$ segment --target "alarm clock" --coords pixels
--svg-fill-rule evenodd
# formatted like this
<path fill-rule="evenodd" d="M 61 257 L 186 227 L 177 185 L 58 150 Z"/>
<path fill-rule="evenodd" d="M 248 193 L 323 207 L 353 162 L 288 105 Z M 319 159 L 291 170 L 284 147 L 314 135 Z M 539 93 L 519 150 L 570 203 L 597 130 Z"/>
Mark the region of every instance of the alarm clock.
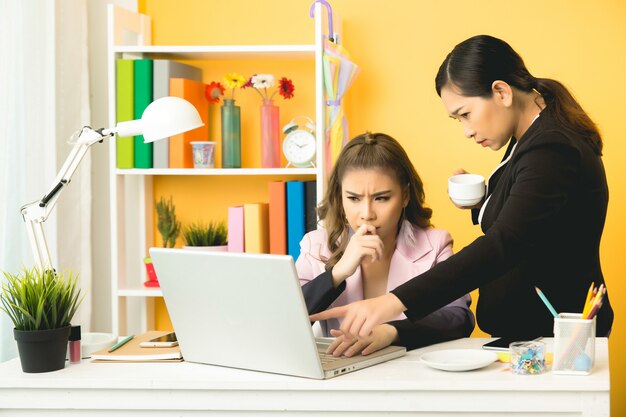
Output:
<path fill-rule="evenodd" d="M 286 135 L 283 141 L 282 148 L 283 153 L 288 162 L 287 167 L 291 165 L 298 167 L 315 167 L 316 148 L 315 125 L 309 117 L 300 116 L 293 119 L 283 127 L 283 131 Z M 303 119 L 307 121 L 302 127 L 295 122 L 299 119 Z"/>

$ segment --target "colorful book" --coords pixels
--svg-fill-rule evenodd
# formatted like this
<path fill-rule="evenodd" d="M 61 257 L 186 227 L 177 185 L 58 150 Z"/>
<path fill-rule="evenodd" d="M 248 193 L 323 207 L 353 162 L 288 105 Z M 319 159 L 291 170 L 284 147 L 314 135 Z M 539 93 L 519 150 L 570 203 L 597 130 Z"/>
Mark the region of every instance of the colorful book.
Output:
<path fill-rule="evenodd" d="M 202 81 L 202 69 L 175 61 L 162 59 L 156 59 L 153 63 L 153 100 L 164 97 L 170 96 L 170 78 L 183 78 L 193 80 L 198 82 Z M 164 139 L 153 142 L 153 168 L 169 168 L 169 138 Z"/>
<path fill-rule="evenodd" d="M 269 207 L 268 203 L 249 203 L 244 205 L 244 231 L 245 253 L 269 253 L 269 223 L 268 215 Z"/>
<path fill-rule="evenodd" d="M 134 61 L 134 119 L 141 119 L 143 113 L 146 108 L 153 100 L 153 61 L 150 59 L 138 59 Z M 134 168 L 153 168 L 153 163 L 152 159 L 153 153 L 153 143 L 144 143 L 143 135 L 134 136 Z"/>
<path fill-rule="evenodd" d="M 232 206 L 228 208 L 228 251 L 230 252 L 243 253 L 245 249 L 244 230 L 244 206 Z"/>
<path fill-rule="evenodd" d="M 116 123 L 120 122 L 134 120 L 134 67 L 133 60 L 125 59 L 118 59 L 116 62 Z M 117 137 L 116 142 L 116 168 L 134 168 L 134 137 Z"/>
<path fill-rule="evenodd" d="M 312 231 L 317 229 L 317 198 L 316 181 L 304 181 L 305 191 L 305 231 L 307 232 Z"/>
<path fill-rule="evenodd" d="M 300 253 L 300 248 L 299 244 L 305 233 L 305 194 L 304 183 L 300 181 L 288 181 L 286 185 L 287 217 L 287 246 L 288 254 L 292 256 L 296 261 Z"/>
<path fill-rule="evenodd" d="M 274 181 L 269 183 L 269 253 L 274 254 L 287 254 L 287 249 L 286 213 L 286 202 L 285 181 Z"/>
<path fill-rule="evenodd" d="M 182 78 L 170 78 L 170 95 L 172 96 L 184 98 L 196 107 L 204 126 L 169 138 L 169 168 L 193 168 L 192 141 L 208 141 L 208 101 L 205 96 L 205 89 L 206 85 L 203 83 Z"/>

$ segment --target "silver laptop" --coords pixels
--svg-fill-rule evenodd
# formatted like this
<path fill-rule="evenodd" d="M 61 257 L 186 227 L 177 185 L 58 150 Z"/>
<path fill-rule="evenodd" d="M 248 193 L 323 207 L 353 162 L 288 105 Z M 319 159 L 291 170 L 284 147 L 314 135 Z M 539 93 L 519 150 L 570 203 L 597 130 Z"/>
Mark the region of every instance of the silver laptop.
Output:
<path fill-rule="evenodd" d="M 324 338 L 317 343 L 312 331 L 292 256 L 188 251 L 181 249 L 150 248 L 150 252 L 167 308 L 185 360 L 200 363 L 319 379 L 330 378 L 396 358 L 407 353 L 404 347 L 391 346 L 369 355 L 337 358 L 325 354 L 330 339 Z"/>

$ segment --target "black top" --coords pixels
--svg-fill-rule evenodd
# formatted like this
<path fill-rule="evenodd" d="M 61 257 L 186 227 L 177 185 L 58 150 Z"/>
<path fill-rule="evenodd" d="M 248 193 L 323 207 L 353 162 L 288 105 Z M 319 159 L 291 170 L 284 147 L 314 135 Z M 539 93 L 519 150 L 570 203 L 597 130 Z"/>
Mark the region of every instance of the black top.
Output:
<path fill-rule="evenodd" d="M 441 309 L 418 320 L 412 321 L 408 319 L 392 321 L 387 323 L 396 328 L 398 335 L 398 341 L 392 344 L 405 347 L 409 350 L 433 344 L 470 336 L 474 326 L 473 318 L 466 315 L 461 308 L 452 306 L 446 309 Z M 346 284 L 344 280 L 336 289 L 333 285 L 331 268 L 311 281 L 302 286 L 303 293 L 309 314 L 314 314 L 326 310 L 346 288 Z M 443 319 L 447 322 L 445 327 L 441 325 Z M 464 309 L 470 314 L 470 310 Z"/>
<path fill-rule="evenodd" d="M 558 312 L 581 313 L 591 281 L 597 286 L 604 282 L 599 257 L 599 246 L 606 215 L 608 200 L 608 187 L 601 157 L 588 140 L 577 136 L 557 125 L 550 114 L 544 110 L 519 141 L 509 161 L 498 169 L 489 180 L 489 197 L 483 210 L 481 226 L 484 234 L 459 252 L 422 274 L 392 291 L 408 309 L 404 314 L 414 320 L 420 318 L 476 288 L 480 289 L 477 307 L 477 320 L 481 329 L 495 336 L 532 337 L 553 335 L 553 317 L 537 295 L 533 286 L 540 288 Z M 607 294 L 597 316 L 597 336 L 608 336 L 613 320 L 613 313 Z M 513 137 L 507 155 L 515 143 Z"/>

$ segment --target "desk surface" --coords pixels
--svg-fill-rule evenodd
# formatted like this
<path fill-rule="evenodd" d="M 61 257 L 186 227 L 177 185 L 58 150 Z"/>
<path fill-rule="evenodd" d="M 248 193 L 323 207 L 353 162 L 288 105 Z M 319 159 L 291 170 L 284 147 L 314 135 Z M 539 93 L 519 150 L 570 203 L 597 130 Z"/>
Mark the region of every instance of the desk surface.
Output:
<path fill-rule="evenodd" d="M 43 415 L 46 410 L 56 415 L 81 414 L 106 410 L 107 414 L 153 409 L 152 415 L 211 410 L 219 414 L 236 415 L 240 411 L 269 413 L 288 410 L 288 415 L 328 412 L 333 415 L 350 412 L 369 412 L 373 415 L 410 412 L 414 415 L 442 412 L 441 416 L 465 411 L 464 416 L 495 415 L 516 411 L 531 413 L 591 416 L 609 416 L 609 367 L 607 338 L 598 338 L 596 345 L 596 364 L 590 376 L 568 376 L 551 374 L 521 376 L 508 372 L 508 365 L 497 362 L 479 370 L 464 372 L 448 372 L 432 369 L 420 362 L 419 357 L 427 351 L 456 348 L 478 348 L 489 339 L 472 338 L 448 342 L 409 352 L 402 358 L 332 379 L 323 381 L 189 363 L 94 363 L 84 359 L 81 364 L 67 365 L 64 370 L 40 374 L 23 374 L 18 359 L 0 364 L 0 416 L 4 411 L 14 415 Z"/>

